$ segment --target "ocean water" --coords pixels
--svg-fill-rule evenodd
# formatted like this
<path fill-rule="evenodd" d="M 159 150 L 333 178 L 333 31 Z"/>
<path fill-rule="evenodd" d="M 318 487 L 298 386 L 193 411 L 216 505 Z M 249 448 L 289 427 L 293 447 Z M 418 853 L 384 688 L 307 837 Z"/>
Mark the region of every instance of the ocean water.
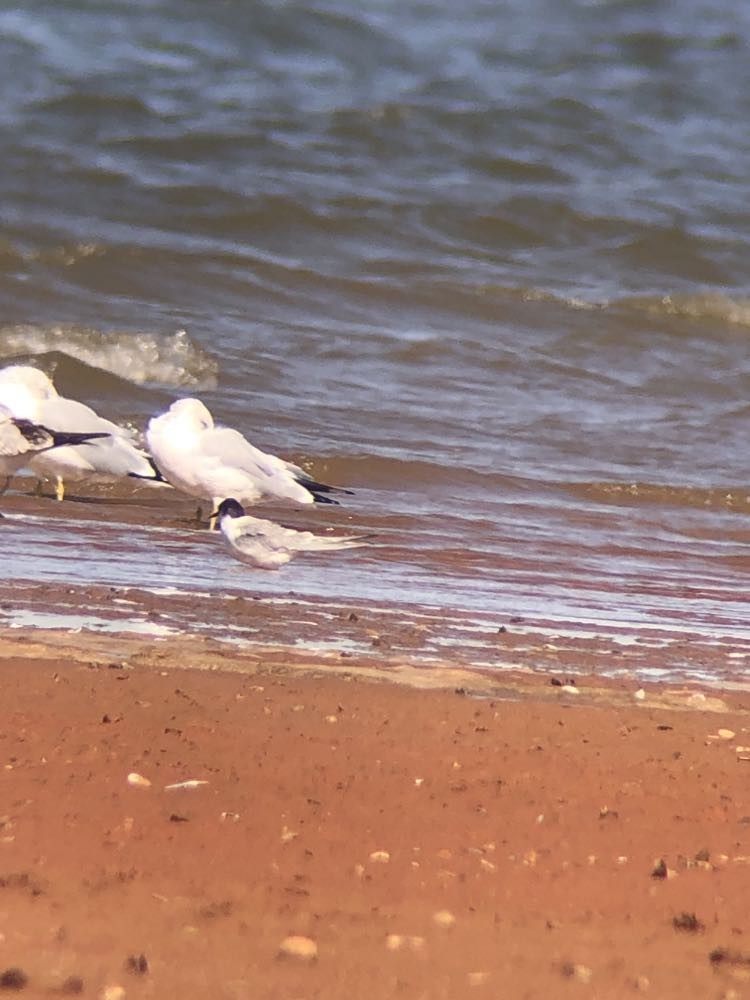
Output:
<path fill-rule="evenodd" d="M 378 559 L 335 561 L 317 572 L 288 570 L 261 584 L 460 608 L 714 628 L 750 643 L 750 450 L 750 201 L 750 7 L 742 0 L 530 0 L 523 2 L 376 0 L 369 2 L 31 1 L 0 7 L 0 364 L 29 360 L 53 374 L 59 389 L 138 429 L 179 395 L 193 394 L 255 442 L 357 491 L 347 504 L 346 525 L 379 531 Z M 50 561 L 31 563 L 9 534 L 5 574 L 44 577 Z M 192 562 L 180 566 L 190 588 Z M 113 572 L 103 558 L 96 578 Z"/>

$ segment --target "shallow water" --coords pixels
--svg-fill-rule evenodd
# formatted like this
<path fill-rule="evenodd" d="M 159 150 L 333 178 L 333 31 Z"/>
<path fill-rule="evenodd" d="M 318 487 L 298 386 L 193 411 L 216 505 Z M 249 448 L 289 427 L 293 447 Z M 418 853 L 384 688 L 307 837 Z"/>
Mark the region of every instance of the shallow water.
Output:
<path fill-rule="evenodd" d="M 334 555 L 300 557 L 281 572 L 254 571 L 230 558 L 217 534 L 164 524 L 144 526 L 113 520 L 79 519 L 73 528 L 66 512 L 54 517 L 12 513 L 1 521 L 4 548 L 15 578 L 0 585 L 0 620 L 8 627 L 138 634 L 156 640 L 190 636 L 218 639 L 247 649 L 260 645 L 363 659 L 395 656 L 425 666 L 451 663 L 495 670 L 524 667 L 576 674 L 585 658 L 598 676 L 725 682 L 750 679 L 750 630 L 743 612 L 745 595 L 727 591 L 721 579 L 706 572 L 685 583 L 683 571 L 645 585 L 639 569 L 616 577 L 587 552 L 578 566 L 575 545 L 566 561 L 518 564 L 506 559 L 502 572 L 475 574 L 467 585 L 467 568 L 452 571 L 408 561 L 413 553 L 395 532 L 367 548 Z M 161 508 L 154 519 L 164 521 L 168 512 Z"/>
<path fill-rule="evenodd" d="M 84 527 L 73 534 L 40 524 L 27 550 L 2 528 L 8 576 L 130 585 L 146 576 L 182 588 L 284 590 L 497 613 L 700 629 L 747 640 L 750 627 L 747 439 L 750 315 L 747 198 L 750 9 L 743 2 L 596 2 L 463 5 L 379 0 L 356 10 L 343 3 L 32 3 L 0 10 L 0 136 L 5 154 L 0 169 L 0 363 L 28 359 L 54 373 L 59 388 L 138 428 L 179 394 L 194 393 L 254 441 L 357 491 L 339 525 L 378 531 L 379 548 L 326 561 L 298 560 L 279 578 L 244 574 L 192 533 L 163 544 L 140 530 Z"/>

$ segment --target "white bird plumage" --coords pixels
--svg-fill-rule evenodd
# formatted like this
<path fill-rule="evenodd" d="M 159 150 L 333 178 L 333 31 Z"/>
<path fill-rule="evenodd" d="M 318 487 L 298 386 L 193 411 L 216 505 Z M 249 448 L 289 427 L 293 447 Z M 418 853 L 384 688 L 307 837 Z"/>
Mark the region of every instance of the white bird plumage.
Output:
<path fill-rule="evenodd" d="M 336 503 L 326 495 L 331 492 L 348 492 L 316 482 L 298 467 L 255 447 L 237 430 L 216 425 L 208 408 L 197 398 L 183 398 L 173 403 L 167 412 L 150 420 L 146 434 L 147 445 L 163 475 L 176 488 L 192 496 L 212 501 L 215 507 L 224 499 L 232 497 L 247 503 L 254 503 L 266 497 L 306 504 L 315 502 Z"/>
<path fill-rule="evenodd" d="M 241 505 L 232 497 L 223 501 L 212 515 L 218 517 L 220 529 L 232 554 L 241 561 L 255 567 L 269 570 L 278 569 L 299 553 L 310 552 L 327 552 L 364 546 L 368 544 L 369 535 L 323 536 L 282 526 L 273 522 L 247 515 Z"/>
<path fill-rule="evenodd" d="M 60 396 L 50 378 L 38 368 L 21 365 L 0 369 L 0 404 L 4 406 L 16 417 L 33 421 L 61 432 L 78 432 L 108 435 L 82 448 L 78 446 L 63 446 L 55 448 L 53 452 L 36 455 L 29 466 L 41 475 L 56 478 L 58 500 L 64 496 L 63 479 L 79 480 L 94 475 L 101 475 L 118 477 L 127 476 L 156 480 L 158 476 L 147 455 L 135 445 L 133 433 L 100 416 L 92 409 L 81 402 Z"/>
<path fill-rule="evenodd" d="M 66 446 L 88 444 L 91 438 L 103 437 L 103 434 L 69 433 L 55 431 L 26 419 L 17 418 L 5 407 L 0 404 L 0 476 L 4 476 L 7 480 L 21 468 L 43 452 Z"/>

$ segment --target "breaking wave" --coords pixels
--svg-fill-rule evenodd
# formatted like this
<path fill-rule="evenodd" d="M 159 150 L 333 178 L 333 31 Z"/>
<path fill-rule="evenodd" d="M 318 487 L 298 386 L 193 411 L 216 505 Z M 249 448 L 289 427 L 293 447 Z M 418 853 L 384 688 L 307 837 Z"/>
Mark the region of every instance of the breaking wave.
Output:
<path fill-rule="evenodd" d="M 701 320 L 716 320 L 731 325 L 750 326 L 750 299 L 734 298 L 718 293 L 666 295 L 660 297 L 641 297 L 622 300 L 619 305 L 626 309 L 645 313 L 654 316 L 670 316 Z"/>
<path fill-rule="evenodd" d="M 43 326 L 25 324 L 0 327 L 0 362 L 31 361 L 39 356 L 55 352 L 138 385 L 154 384 L 195 389 L 211 389 L 216 387 L 218 379 L 218 364 L 215 358 L 189 337 L 184 329 L 171 334 L 158 334 L 143 332 L 106 332 L 87 327 L 73 325 Z"/>

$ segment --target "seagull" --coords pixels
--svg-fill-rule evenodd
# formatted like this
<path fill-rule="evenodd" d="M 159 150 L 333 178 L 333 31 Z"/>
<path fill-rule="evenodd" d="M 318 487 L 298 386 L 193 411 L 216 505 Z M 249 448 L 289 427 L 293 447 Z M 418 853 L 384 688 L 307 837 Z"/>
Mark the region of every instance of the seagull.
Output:
<path fill-rule="evenodd" d="M 289 562 L 298 552 L 325 552 L 367 545 L 371 535 L 356 535 L 323 537 L 310 532 L 286 528 L 273 522 L 246 515 L 244 508 L 236 499 L 230 498 L 222 501 L 210 517 L 218 517 L 220 529 L 233 555 L 241 561 L 258 568 L 270 570 L 277 569 Z"/>
<path fill-rule="evenodd" d="M 84 449 L 73 445 L 57 447 L 52 454 L 40 454 L 32 460 L 31 467 L 41 475 L 56 478 L 56 499 L 63 500 L 65 491 L 64 479 L 81 479 L 93 475 L 124 476 L 164 483 L 163 478 L 149 456 L 134 445 L 134 434 L 99 416 L 94 410 L 82 403 L 59 395 L 50 378 L 41 370 L 31 366 L 15 365 L 0 370 L 0 402 L 17 418 L 30 420 L 65 432 L 73 430 L 89 433 L 89 437 L 102 439 Z"/>
<path fill-rule="evenodd" d="M 184 398 L 172 403 L 167 412 L 150 420 L 146 434 L 148 448 L 166 480 L 179 490 L 202 499 L 211 499 L 215 510 L 227 497 L 236 497 L 247 503 L 254 503 L 266 496 L 301 504 L 338 503 L 329 494 L 351 492 L 317 482 L 299 467 L 255 447 L 237 430 L 226 427 L 215 426 L 211 413 L 199 399 Z"/>
<path fill-rule="evenodd" d="M 0 475 L 5 476 L 5 484 L 0 493 L 5 492 L 12 476 L 37 455 L 52 449 L 70 446 L 86 445 L 94 439 L 108 437 L 106 432 L 84 433 L 72 433 L 55 431 L 26 419 L 15 418 L 7 408 L 0 404 Z"/>

